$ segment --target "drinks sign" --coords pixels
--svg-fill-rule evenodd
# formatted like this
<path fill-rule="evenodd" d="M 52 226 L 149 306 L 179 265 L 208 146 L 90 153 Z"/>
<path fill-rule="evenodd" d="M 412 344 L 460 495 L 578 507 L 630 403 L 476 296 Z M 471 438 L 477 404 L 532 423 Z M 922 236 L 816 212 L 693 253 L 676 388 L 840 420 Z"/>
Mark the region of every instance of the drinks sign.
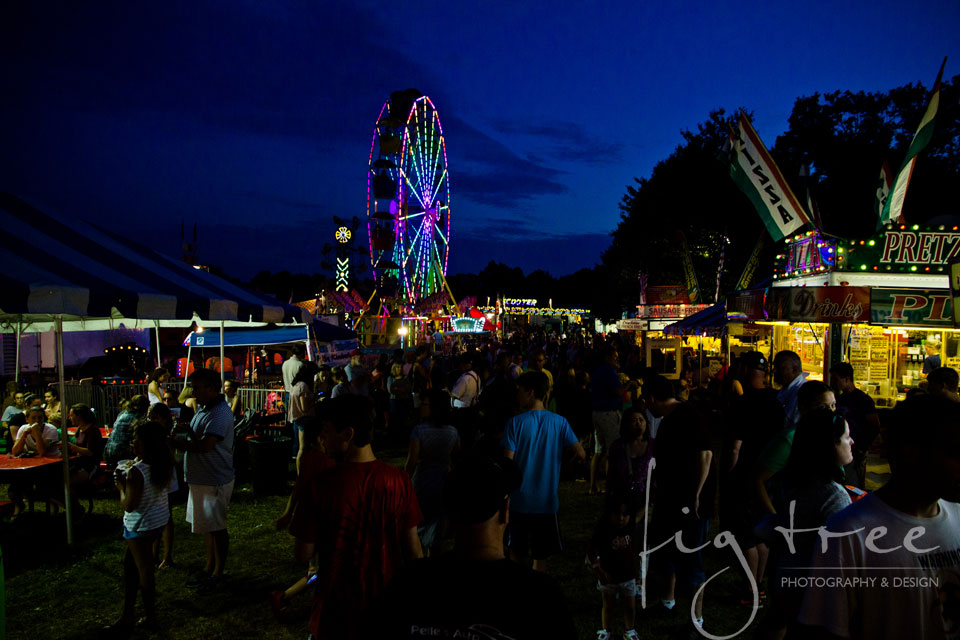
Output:
<path fill-rule="evenodd" d="M 870 317 L 870 289 L 866 287 L 829 287 L 795 287 L 790 289 L 789 311 L 789 319 L 796 322 L 837 323 L 848 323 L 867 322 Z"/>
<path fill-rule="evenodd" d="M 953 326 L 953 301 L 949 291 L 941 289 L 891 289 L 873 288 L 871 292 L 870 308 L 871 323 L 885 325 Z"/>

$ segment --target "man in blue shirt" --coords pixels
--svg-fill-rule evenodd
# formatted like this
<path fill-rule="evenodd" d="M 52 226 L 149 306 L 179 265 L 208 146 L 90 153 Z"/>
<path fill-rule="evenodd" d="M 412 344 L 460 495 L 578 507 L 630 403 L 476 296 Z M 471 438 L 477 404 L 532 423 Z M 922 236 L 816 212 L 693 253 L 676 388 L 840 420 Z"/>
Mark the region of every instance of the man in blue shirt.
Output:
<path fill-rule="evenodd" d="M 206 553 L 205 569 L 191 583 L 205 589 L 215 589 L 221 584 L 229 545 L 226 518 L 234 483 L 233 453 L 234 431 L 234 417 L 222 394 L 219 374 L 210 369 L 200 369 L 189 378 L 200 408 L 189 425 L 187 440 L 171 439 L 174 447 L 184 451 L 184 476 L 189 488 L 186 519 L 192 526 L 192 532 L 204 534 Z"/>
<path fill-rule="evenodd" d="M 508 420 L 501 443 L 506 457 L 514 460 L 522 472 L 522 482 L 519 489 L 511 493 L 512 512 L 508 530 L 510 551 L 516 557 L 533 557 L 533 569 L 546 571 L 545 559 L 563 550 L 557 516 L 559 504 L 558 491 L 561 466 L 565 452 L 583 460 L 586 454 L 566 419 L 544 408 L 544 399 L 547 395 L 548 381 L 546 375 L 538 371 L 523 373 L 517 380 L 517 403 L 524 412 Z"/>

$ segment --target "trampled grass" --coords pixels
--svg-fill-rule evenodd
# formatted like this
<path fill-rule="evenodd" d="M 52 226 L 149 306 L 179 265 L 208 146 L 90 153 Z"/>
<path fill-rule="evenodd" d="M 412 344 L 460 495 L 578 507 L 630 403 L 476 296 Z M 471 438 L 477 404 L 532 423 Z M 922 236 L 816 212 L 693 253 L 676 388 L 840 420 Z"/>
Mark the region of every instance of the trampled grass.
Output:
<path fill-rule="evenodd" d="M 206 596 L 184 586 L 191 572 L 203 564 L 203 539 L 189 532 L 183 504 L 174 508 L 175 534 L 174 567 L 157 573 L 158 603 L 162 627 L 157 633 L 136 632 L 134 637 L 178 640 L 262 638 L 305 639 L 310 596 L 303 593 L 292 608 L 287 623 L 275 622 L 267 598 L 271 590 L 285 588 L 301 577 L 304 568 L 293 560 L 293 538 L 273 525 L 287 498 L 282 496 L 256 497 L 247 483 L 236 489 L 229 516 L 231 541 L 228 582 L 223 590 Z M 95 500 L 95 509 L 77 526 L 75 549 L 66 549 L 63 516 L 45 516 L 42 503 L 13 523 L 5 519 L 0 523 L 0 538 L 5 562 L 7 634 L 9 638 L 93 639 L 102 637 L 101 629 L 119 615 L 122 600 L 121 587 L 123 542 L 120 537 L 120 510 L 116 497 L 107 491 Z M 561 485 L 561 525 L 567 551 L 550 561 L 550 573 L 561 583 L 581 638 L 594 638 L 600 622 L 600 598 L 589 568 L 583 564 L 585 549 L 602 505 L 602 498 L 588 496 L 585 482 L 564 481 Z M 728 565 L 732 567 L 708 586 L 705 610 L 706 628 L 715 635 L 733 634 L 749 618 L 749 608 L 732 604 L 741 571 L 732 554 L 708 549 L 705 558 L 708 576 Z M 676 615 L 668 621 L 638 611 L 637 628 L 642 638 L 687 637 L 693 627 L 689 617 L 689 598 L 680 598 Z M 401 451 L 385 451 L 382 457 L 398 465 L 402 462 Z M 647 601 L 657 602 L 651 593 Z"/>

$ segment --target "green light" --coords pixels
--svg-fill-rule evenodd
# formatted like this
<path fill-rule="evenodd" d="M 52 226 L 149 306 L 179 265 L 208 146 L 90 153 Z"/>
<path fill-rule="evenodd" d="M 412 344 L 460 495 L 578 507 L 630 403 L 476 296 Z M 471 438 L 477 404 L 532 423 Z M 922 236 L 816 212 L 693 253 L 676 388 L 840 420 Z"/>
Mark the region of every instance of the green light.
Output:
<path fill-rule="evenodd" d="M 875 241 L 873 240 L 869 240 L 868 243 L 869 246 L 873 246 L 875 245 Z"/>
<path fill-rule="evenodd" d="M 867 270 L 867 266 L 866 264 L 862 264 L 860 268 L 862 269 L 860 270 Z"/>
<path fill-rule="evenodd" d="M 912 226 L 912 230 L 917 231 L 915 230 L 919 230 L 919 225 L 916 225 L 916 224 Z"/>
<path fill-rule="evenodd" d="M 912 271 L 917 271 L 917 266 L 915 265 L 913 266 L 911 266 L 910 269 Z"/>

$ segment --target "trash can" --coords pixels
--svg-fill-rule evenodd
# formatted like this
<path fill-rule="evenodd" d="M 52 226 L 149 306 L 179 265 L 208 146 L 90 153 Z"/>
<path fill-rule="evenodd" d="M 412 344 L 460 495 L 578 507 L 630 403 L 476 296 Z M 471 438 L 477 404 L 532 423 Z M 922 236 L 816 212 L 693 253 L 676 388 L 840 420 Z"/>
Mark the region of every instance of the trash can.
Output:
<path fill-rule="evenodd" d="M 247 440 L 254 492 L 263 495 L 282 495 L 288 493 L 287 483 L 291 446 L 291 438 L 284 436 L 255 436 Z"/>

